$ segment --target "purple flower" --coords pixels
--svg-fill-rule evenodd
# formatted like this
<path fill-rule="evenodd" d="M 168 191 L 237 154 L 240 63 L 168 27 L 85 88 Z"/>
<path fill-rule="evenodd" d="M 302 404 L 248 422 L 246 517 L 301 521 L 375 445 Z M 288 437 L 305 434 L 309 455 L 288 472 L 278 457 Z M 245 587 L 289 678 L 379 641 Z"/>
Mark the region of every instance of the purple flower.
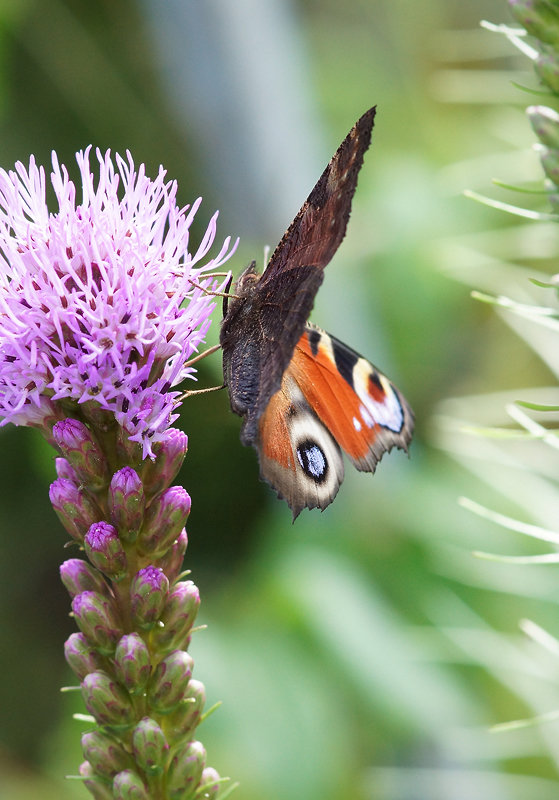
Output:
<path fill-rule="evenodd" d="M 141 443 L 144 457 L 153 454 L 152 445 L 164 438 L 165 432 L 176 418 L 178 392 L 171 389 L 194 371 L 185 364 L 205 338 L 215 301 L 192 284 L 192 280 L 208 289 L 220 288 L 217 280 L 203 275 L 220 267 L 233 253 L 236 245 L 226 238 L 217 256 L 196 267 L 207 255 L 216 235 L 216 212 L 195 254 L 188 253 L 189 229 L 201 200 L 180 209 L 176 203 L 176 182 L 166 181 L 163 167 L 153 181 L 146 176 L 143 164 L 137 170 L 129 153 L 125 159 L 96 151 L 100 174 L 95 180 L 90 170 L 89 148 L 77 154 L 82 188 L 81 196 L 53 152 L 51 182 L 58 206 L 52 213 L 47 209 L 45 172 L 31 157 L 28 169 L 19 161 L 12 172 L 0 171 L 0 419 L 5 423 L 44 426 L 56 416 L 56 401 L 95 402 L 114 415 L 133 441 Z"/>

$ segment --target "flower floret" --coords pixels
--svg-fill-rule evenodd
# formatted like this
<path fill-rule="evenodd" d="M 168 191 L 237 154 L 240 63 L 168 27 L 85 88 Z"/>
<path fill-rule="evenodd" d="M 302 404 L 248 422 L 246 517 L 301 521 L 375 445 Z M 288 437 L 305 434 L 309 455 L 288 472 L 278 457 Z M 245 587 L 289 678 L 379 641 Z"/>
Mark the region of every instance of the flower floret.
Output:
<path fill-rule="evenodd" d="M 81 186 L 81 202 L 77 202 L 78 189 L 53 152 L 51 182 L 58 207 L 51 213 L 47 207 L 45 171 L 31 157 L 28 168 L 19 162 L 13 171 L 0 170 L 0 417 L 3 423 L 36 425 L 52 414 L 52 403 L 74 400 L 77 404 L 92 400 L 113 413 L 132 439 L 143 444 L 144 456 L 152 454 L 152 444 L 161 440 L 175 418 L 178 392 L 171 389 L 194 372 L 186 363 L 205 338 L 216 301 L 203 290 L 220 290 L 225 282 L 210 275 L 233 255 L 236 245 L 227 236 L 216 258 L 205 260 L 215 240 L 217 213 L 212 218 L 194 255 L 188 251 L 191 224 L 202 200 L 180 209 L 176 204 L 177 183 L 168 180 L 162 167 L 154 180 L 147 178 L 143 164 L 136 169 L 130 153 L 123 157 L 97 151 L 98 174 L 95 178 L 90 167 L 91 147 L 77 154 Z"/>

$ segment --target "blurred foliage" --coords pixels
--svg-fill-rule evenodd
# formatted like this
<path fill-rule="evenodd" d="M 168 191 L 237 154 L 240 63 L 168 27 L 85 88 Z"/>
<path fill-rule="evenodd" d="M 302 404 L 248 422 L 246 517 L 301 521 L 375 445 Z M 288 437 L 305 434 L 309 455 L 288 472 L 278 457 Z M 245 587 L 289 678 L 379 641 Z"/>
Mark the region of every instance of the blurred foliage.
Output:
<path fill-rule="evenodd" d="M 198 236 L 215 207 L 221 207 L 219 233 L 242 236 L 235 271 L 278 240 L 342 137 L 367 106 L 379 104 L 373 143 L 362 171 L 349 230 L 318 297 L 313 319 L 378 363 L 402 388 L 417 413 L 417 432 L 409 462 L 399 453 L 386 457 L 374 478 L 349 470 L 338 498 L 324 514 L 306 512 L 292 527 L 290 513 L 258 479 L 256 457 L 238 443 L 239 426 L 222 391 L 187 401 L 181 418 L 191 446 L 180 480 L 194 497 L 186 563 L 201 589 L 206 630 L 191 645 L 197 671 L 212 702 L 224 700 L 200 730 L 212 765 L 241 782 L 238 798 L 277 800 L 546 799 L 557 796 L 556 724 L 495 735 L 488 726 L 559 706 L 559 688 L 552 663 L 518 631 L 518 618 L 530 617 L 552 632 L 556 626 L 557 583 L 552 567 L 521 568 L 475 560 L 471 550 L 509 551 L 512 536 L 457 505 L 457 496 L 467 495 L 492 508 L 498 490 L 503 513 L 515 514 L 522 491 L 531 492 L 526 476 L 506 494 L 507 455 L 496 464 L 473 459 L 492 445 L 453 430 L 434 436 L 432 412 L 488 424 L 500 420 L 502 402 L 478 400 L 473 394 L 547 384 L 548 368 L 521 339 L 515 340 L 489 306 L 470 300 L 468 286 L 503 294 L 537 270 L 552 273 L 558 242 L 554 225 L 532 236 L 525 225 L 462 197 L 464 187 L 487 192 L 493 175 L 512 183 L 540 178 L 528 124 L 510 78 L 526 84 L 525 65 L 505 40 L 478 27 L 480 18 L 509 21 L 502 0 L 421 0 L 413 4 L 399 0 L 264 0 L 165 0 L 97 0 L 5 0 L 0 6 L 0 164 L 6 168 L 33 153 L 47 165 L 53 148 L 68 165 L 75 151 L 89 144 L 131 153 L 153 173 L 161 162 L 178 182 L 182 203 L 204 195 Z M 53 455 L 31 430 L 2 428 L 0 464 L 0 636 L 0 799 L 87 797 L 79 783 L 63 781 L 80 764 L 80 696 L 56 693 L 71 678 L 63 663 L 62 643 L 73 627 L 56 569 L 65 555 L 64 537 L 48 503 L 48 486 L 54 475 Z M 200 365 L 200 386 L 221 382 L 219 356 Z M 508 257 L 531 268 L 527 273 L 503 268 Z M 440 406 L 440 400 L 468 394 L 465 405 Z M 451 457 L 440 451 L 457 443 L 464 449 Z M 537 553 L 537 546 L 519 541 L 520 552 Z"/>

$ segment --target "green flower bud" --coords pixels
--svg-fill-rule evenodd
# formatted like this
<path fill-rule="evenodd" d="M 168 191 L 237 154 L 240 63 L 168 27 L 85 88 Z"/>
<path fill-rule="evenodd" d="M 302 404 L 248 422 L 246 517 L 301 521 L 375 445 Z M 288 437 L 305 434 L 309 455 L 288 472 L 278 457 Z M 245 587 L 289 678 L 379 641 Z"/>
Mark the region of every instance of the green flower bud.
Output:
<path fill-rule="evenodd" d="M 169 581 L 163 570 L 158 567 L 149 566 L 139 570 L 132 580 L 130 591 L 132 620 L 135 626 L 144 630 L 149 630 L 154 626 L 161 614 L 169 592 Z"/>
<path fill-rule="evenodd" d="M 554 186 L 559 186 L 559 150 L 552 149 L 545 147 L 542 145 L 534 145 L 540 157 L 541 163 L 547 178 L 551 181 Z"/>
<path fill-rule="evenodd" d="M 100 776 L 112 779 L 117 773 L 134 766 L 133 759 L 109 733 L 99 730 L 83 734 L 81 741 L 83 755 L 91 765 L 95 773 Z"/>
<path fill-rule="evenodd" d="M 117 683 L 117 681 L 104 671 L 99 670 L 86 676 L 81 684 L 82 696 L 89 713 L 93 715 L 100 726 L 111 728 L 121 728 L 128 727 L 134 723 L 136 716 L 130 697 L 127 691 Z"/>
<path fill-rule="evenodd" d="M 155 649 L 159 652 L 168 652 L 177 648 L 185 648 L 191 630 L 194 624 L 200 603 L 199 591 L 192 581 L 183 581 L 175 585 L 169 594 L 167 601 L 160 618 L 161 626 L 154 629 L 152 635 L 152 642 Z"/>
<path fill-rule="evenodd" d="M 187 695 L 189 682 L 192 674 L 193 660 L 189 654 L 177 649 L 164 658 L 156 667 L 148 685 L 148 701 L 153 709 L 157 712 L 163 714 L 171 713 Z"/>
<path fill-rule="evenodd" d="M 112 796 L 113 800 L 152 800 L 151 794 L 141 778 L 137 773 L 131 770 L 126 770 L 114 776 L 113 785 L 113 792 Z"/>
<path fill-rule="evenodd" d="M 213 767 L 206 767 L 202 773 L 199 786 L 197 792 L 197 797 L 201 800 L 212 800 L 217 797 L 221 784 L 221 779 L 218 772 Z"/>
<path fill-rule="evenodd" d="M 115 528 L 107 522 L 102 521 L 93 524 L 85 535 L 84 544 L 87 555 L 94 565 L 108 577 L 115 581 L 119 581 L 126 575 L 127 567 L 127 560 L 126 555 Z"/>
<path fill-rule="evenodd" d="M 84 591 L 94 591 L 105 596 L 110 597 L 110 590 L 102 574 L 82 559 L 73 558 L 63 562 L 60 568 L 60 575 L 63 584 L 72 598 Z"/>
<path fill-rule="evenodd" d="M 106 780 L 95 775 L 93 768 L 90 763 L 86 761 L 81 764 L 79 769 L 80 775 L 84 778 L 83 783 L 95 800 L 114 800 L 112 788 L 112 782 Z"/>
<path fill-rule="evenodd" d="M 185 745 L 178 750 L 172 758 L 167 777 L 167 789 L 169 800 L 188 800 L 194 797 L 205 766 L 206 752 L 201 742 L 194 741 Z"/>
<path fill-rule="evenodd" d="M 66 660 L 70 667 L 80 680 L 84 679 L 86 675 L 97 670 L 106 668 L 106 661 L 99 653 L 96 649 L 92 647 L 87 638 L 83 633 L 72 633 L 65 643 L 64 650 Z"/>
<path fill-rule="evenodd" d="M 79 476 L 82 482 L 94 491 L 99 490 L 107 486 L 108 482 L 108 465 L 103 452 L 90 430 L 81 421 L 71 418 L 67 418 L 53 425 L 53 438 L 62 455 L 68 460 Z"/>
<path fill-rule="evenodd" d="M 154 444 L 153 449 L 155 456 L 154 460 L 147 459 L 144 463 L 142 473 L 142 480 L 146 493 L 153 496 L 169 486 L 176 476 L 184 460 L 188 446 L 188 438 L 185 433 L 178 429 L 170 428 L 167 432 L 164 440 Z"/>
<path fill-rule="evenodd" d="M 85 591 L 76 596 L 72 602 L 72 611 L 78 626 L 96 649 L 103 655 L 109 655 L 113 653 L 117 643 L 121 636 L 122 632 L 111 602 L 99 593 L 92 591 Z"/>
<path fill-rule="evenodd" d="M 543 106 L 531 106 L 525 109 L 530 122 L 535 133 L 538 137 L 542 144 L 552 149 L 559 149 L 559 114 L 550 108 Z"/>
<path fill-rule="evenodd" d="M 93 523 L 101 519 L 102 514 L 97 504 L 85 489 L 80 488 L 72 481 L 63 478 L 59 478 L 51 484 L 49 491 L 49 497 L 54 510 L 68 534 L 78 542 L 82 542 L 87 531 Z"/>
<path fill-rule="evenodd" d="M 509 8 L 515 19 L 525 28 L 528 33 L 541 41 L 549 44 L 553 44 L 559 41 L 559 14 L 558 10 L 545 0 L 508 0 Z"/>
<path fill-rule="evenodd" d="M 550 88 L 554 93 L 559 93 L 559 65 L 557 53 L 554 52 L 550 53 L 540 53 L 534 64 L 534 68 L 541 81 Z"/>
<path fill-rule="evenodd" d="M 163 555 L 158 558 L 158 563 L 169 579 L 170 583 L 174 582 L 182 571 L 184 556 L 187 548 L 188 540 L 186 531 L 184 528 L 170 548 Z"/>
<path fill-rule="evenodd" d="M 151 670 L 149 651 L 146 644 L 138 633 L 134 632 L 122 637 L 117 645 L 114 658 L 116 675 L 120 683 L 124 685 L 130 694 L 134 695 L 143 693 L 148 682 Z"/>
<path fill-rule="evenodd" d="M 135 441 L 131 441 L 129 437 L 134 434 L 124 427 L 118 426 L 116 437 L 116 453 L 118 463 L 132 465 L 136 468 L 140 468 L 144 462 L 143 460 L 142 445 Z"/>
<path fill-rule="evenodd" d="M 166 766 L 169 747 L 162 729 L 154 720 L 148 717 L 144 717 L 135 728 L 132 735 L 132 743 L 134 755 L 139 766 L 147 775 L 154 775 L 161 774 Z"/>
<path fill-rule="evenodd" d="M 155 555 L 164 554 L 174 543 L 184 526 L 190 512 L 191 502 L 190 497 L 184 488 L 179 486 L 173 486 L 164 491 L 153 500 L 147 509 L 143 526 L 138 539 L 139 546 L 143 552 Z"/>
<path fill-rule="evenodd" d="M 145 501 L 143 486 L 140 477 L 131 467 L 126 466 L 114 474 L 109 489 L 109 508 L 112 522 L 118 530 L 120 538 L 128 542 L 135 541 L 143 520 Z"/>
<path fill-rule="evenodd" d="M 165 717 L 162 723 L 167 736 L 170 742 L 174 743 L 184 739 L 191 740 L 194 731 L 201 720 L 206 698 L 205 687 L 201 682 L 195 679 L 191 679 L 189 683 L 187 696 L 180 704 L 175 711 Z"/>

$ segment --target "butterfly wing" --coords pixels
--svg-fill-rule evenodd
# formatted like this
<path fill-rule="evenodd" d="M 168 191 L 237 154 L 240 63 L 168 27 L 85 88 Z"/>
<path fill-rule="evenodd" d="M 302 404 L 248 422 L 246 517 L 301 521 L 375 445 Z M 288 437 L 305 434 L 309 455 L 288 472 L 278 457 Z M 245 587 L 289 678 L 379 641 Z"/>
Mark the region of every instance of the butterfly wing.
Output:
<path fill-rule="evenodd" d="M 241 438 L 244 444 L 252 444 L 258 433 L 258 420 L 272 396 L 280 387 L 283 374 L 289 363 L 312 308 L 314 298 L 323 278 L 323 270 L 336 251 L 345 234 L 360 168 L 370 142 L 375 113 L 373 107 L 361 117 L 341 144 L 319 180 L 275 250 L 262 276 L 257 276 L 252 265 L 241 276 L 235 290 L 237 297 L 231 301 L 222 324 L 220 339 L 223 350 L 224 373 L 233 411 L 244 417 Z"/>
<path fill-rule="evenodd" d="M 295 518 L 304 507 L 324 509 L 335 497 L 344 475 L 340 448 L 346 453 L 356 468 L 363 471 L 373 472 L 384 453 L 396 447 L 406 450 L 412 438 L 414 421 L 413 414 L 408 404 L 396 387 L 375 367 L 344 344 L 308 323 L 283 378 L 281 390 L 273 396 L 260 421 L 258 440 L 254 443 L 259 455 L 262 475 L 291 506 Z"/>

